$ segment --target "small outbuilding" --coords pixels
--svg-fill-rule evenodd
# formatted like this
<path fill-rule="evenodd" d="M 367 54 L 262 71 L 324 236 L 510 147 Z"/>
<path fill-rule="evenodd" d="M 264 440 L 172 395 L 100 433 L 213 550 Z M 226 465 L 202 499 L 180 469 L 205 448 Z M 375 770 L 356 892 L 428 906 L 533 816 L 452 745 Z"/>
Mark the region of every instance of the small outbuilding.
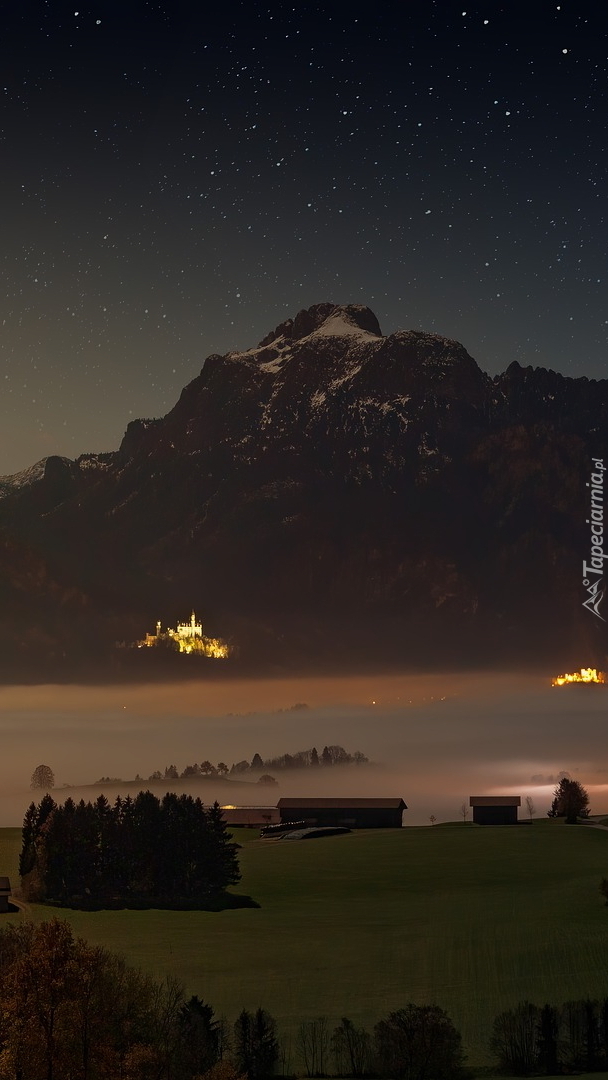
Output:
<path fill-rule="evenodd" d="M 402 798 L 281 798 L 277 803 L 281 822 L 303 822 L 310 827 L 338 826 L 352 829 L 375 828 L 401 828 L 403 812 L 407 807 Z"/>
<path fill-rule="evenodd" d="M 0 913 L 9 912 L 9 898 L 11 891 L 10 881 L 8 877 L 0 877 Z"/>
<path fill-rule="evenodd" d="M 521 796 L 506 795 L 502 796 L 470 796 L 470 805 L 473 809 L 473 823 L 483 825 L 514 825 L 518 823 L 518 814 L 517 809 L 521 804 Z"/>

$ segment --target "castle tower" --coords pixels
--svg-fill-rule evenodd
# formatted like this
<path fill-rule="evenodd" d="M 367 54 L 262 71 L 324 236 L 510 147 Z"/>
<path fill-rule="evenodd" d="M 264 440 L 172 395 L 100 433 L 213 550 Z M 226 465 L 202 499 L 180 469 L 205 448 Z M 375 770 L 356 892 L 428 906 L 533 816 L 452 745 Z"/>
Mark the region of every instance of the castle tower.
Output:
<path fill-rule="evenodd" d="M 202 623 L 196 621 L 196 616 L 194 611 L 192 609 L 190 621 L 187 623 L 178 623 L 177 628 L 177 636 L 182 639 L 202 638 Z"/>

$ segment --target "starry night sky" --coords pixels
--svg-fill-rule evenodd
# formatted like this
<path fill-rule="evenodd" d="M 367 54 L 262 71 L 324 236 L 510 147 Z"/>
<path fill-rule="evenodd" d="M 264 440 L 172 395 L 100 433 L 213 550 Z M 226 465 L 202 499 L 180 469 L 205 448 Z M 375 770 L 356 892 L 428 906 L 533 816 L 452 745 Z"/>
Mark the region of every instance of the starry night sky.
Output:
<path fill-rule="evenodd" d="M 369 3 L 145 2 L 24 2 L 3 5 L 0 133 L 3 303 L 0 474 L 15 472 L 46 455 L 115 449 L 130 418 L 165 414 L 210 353 L 249 347 L 285 318 L 316 302 L 365 303 L 375 311 L 384 333 L 419 327 L 461 340 L 485 371 L 495 375 L 514 360 L 575 375 L 608 376 L 607 234 L 607 6 L 602 2 L 457 3 L 410 0 Z"/>

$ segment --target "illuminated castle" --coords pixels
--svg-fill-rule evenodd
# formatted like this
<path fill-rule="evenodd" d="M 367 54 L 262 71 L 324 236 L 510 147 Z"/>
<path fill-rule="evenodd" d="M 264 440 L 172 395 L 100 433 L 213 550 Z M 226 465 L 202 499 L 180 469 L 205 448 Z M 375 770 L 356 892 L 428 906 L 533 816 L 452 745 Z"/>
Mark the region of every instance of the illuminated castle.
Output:
<path fill-rule="evenodd" d="M 147 633 L 145 639 L 137 643 L 137 647 L 154 647 L 171 642 L 175 643 L 181 653 L 196 654 L 216 659 L 227 659 L 234 651 L 233 647 L 221 639 L 206 637 L 203 633 L 203 627 L 202 622 L 197 622 L 195 613 L 193 609 L 189 622 L 178 623 L 176 629 L 168 628 L 162 632 L 160 619 L 156 624 L 156 632 L 152 634 Z"/>
<path fill-rule="evenodd" d="M 607 681 L 607 676 L 605 672 L 592 668 L 581 668 L 579 672 L 562 674 L 552 679 L 552 686 L 560 686 L 576 684 L 597 684 L 604 685 Z"/>

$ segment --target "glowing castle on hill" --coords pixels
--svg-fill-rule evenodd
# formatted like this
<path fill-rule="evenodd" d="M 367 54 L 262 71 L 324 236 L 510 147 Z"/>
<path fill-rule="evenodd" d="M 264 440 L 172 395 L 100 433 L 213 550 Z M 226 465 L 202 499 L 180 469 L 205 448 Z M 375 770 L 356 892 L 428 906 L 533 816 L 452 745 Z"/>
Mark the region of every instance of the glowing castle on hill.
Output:
<path fill-rule="evenodd" d="M 189 622 L 178 623 L 176 629 L 168 628 L 162 632 L 160 619 L 156 624 L 156 632 L 152 634 L 147 633 L 145 639 L 137 643 L 137 647 L 155 647 L 173 641 L 181 653 L 190 654 L 196 654 L 216 659 L 226 659 L 234 652 L 234 648 L 222 639 L 206 637 L 203 633 L 203 627 L 202 622 L 197 622 L 195 613 L 193 609 Z"/>
<path fill-rule="evenodd" d="M 579 672 L 562 674 L 552 679 L 552 686 L 561 686 L 575 684 L 606 684 L 607 678 L 606 673 L 593 668 L 581 668 Z"/>

